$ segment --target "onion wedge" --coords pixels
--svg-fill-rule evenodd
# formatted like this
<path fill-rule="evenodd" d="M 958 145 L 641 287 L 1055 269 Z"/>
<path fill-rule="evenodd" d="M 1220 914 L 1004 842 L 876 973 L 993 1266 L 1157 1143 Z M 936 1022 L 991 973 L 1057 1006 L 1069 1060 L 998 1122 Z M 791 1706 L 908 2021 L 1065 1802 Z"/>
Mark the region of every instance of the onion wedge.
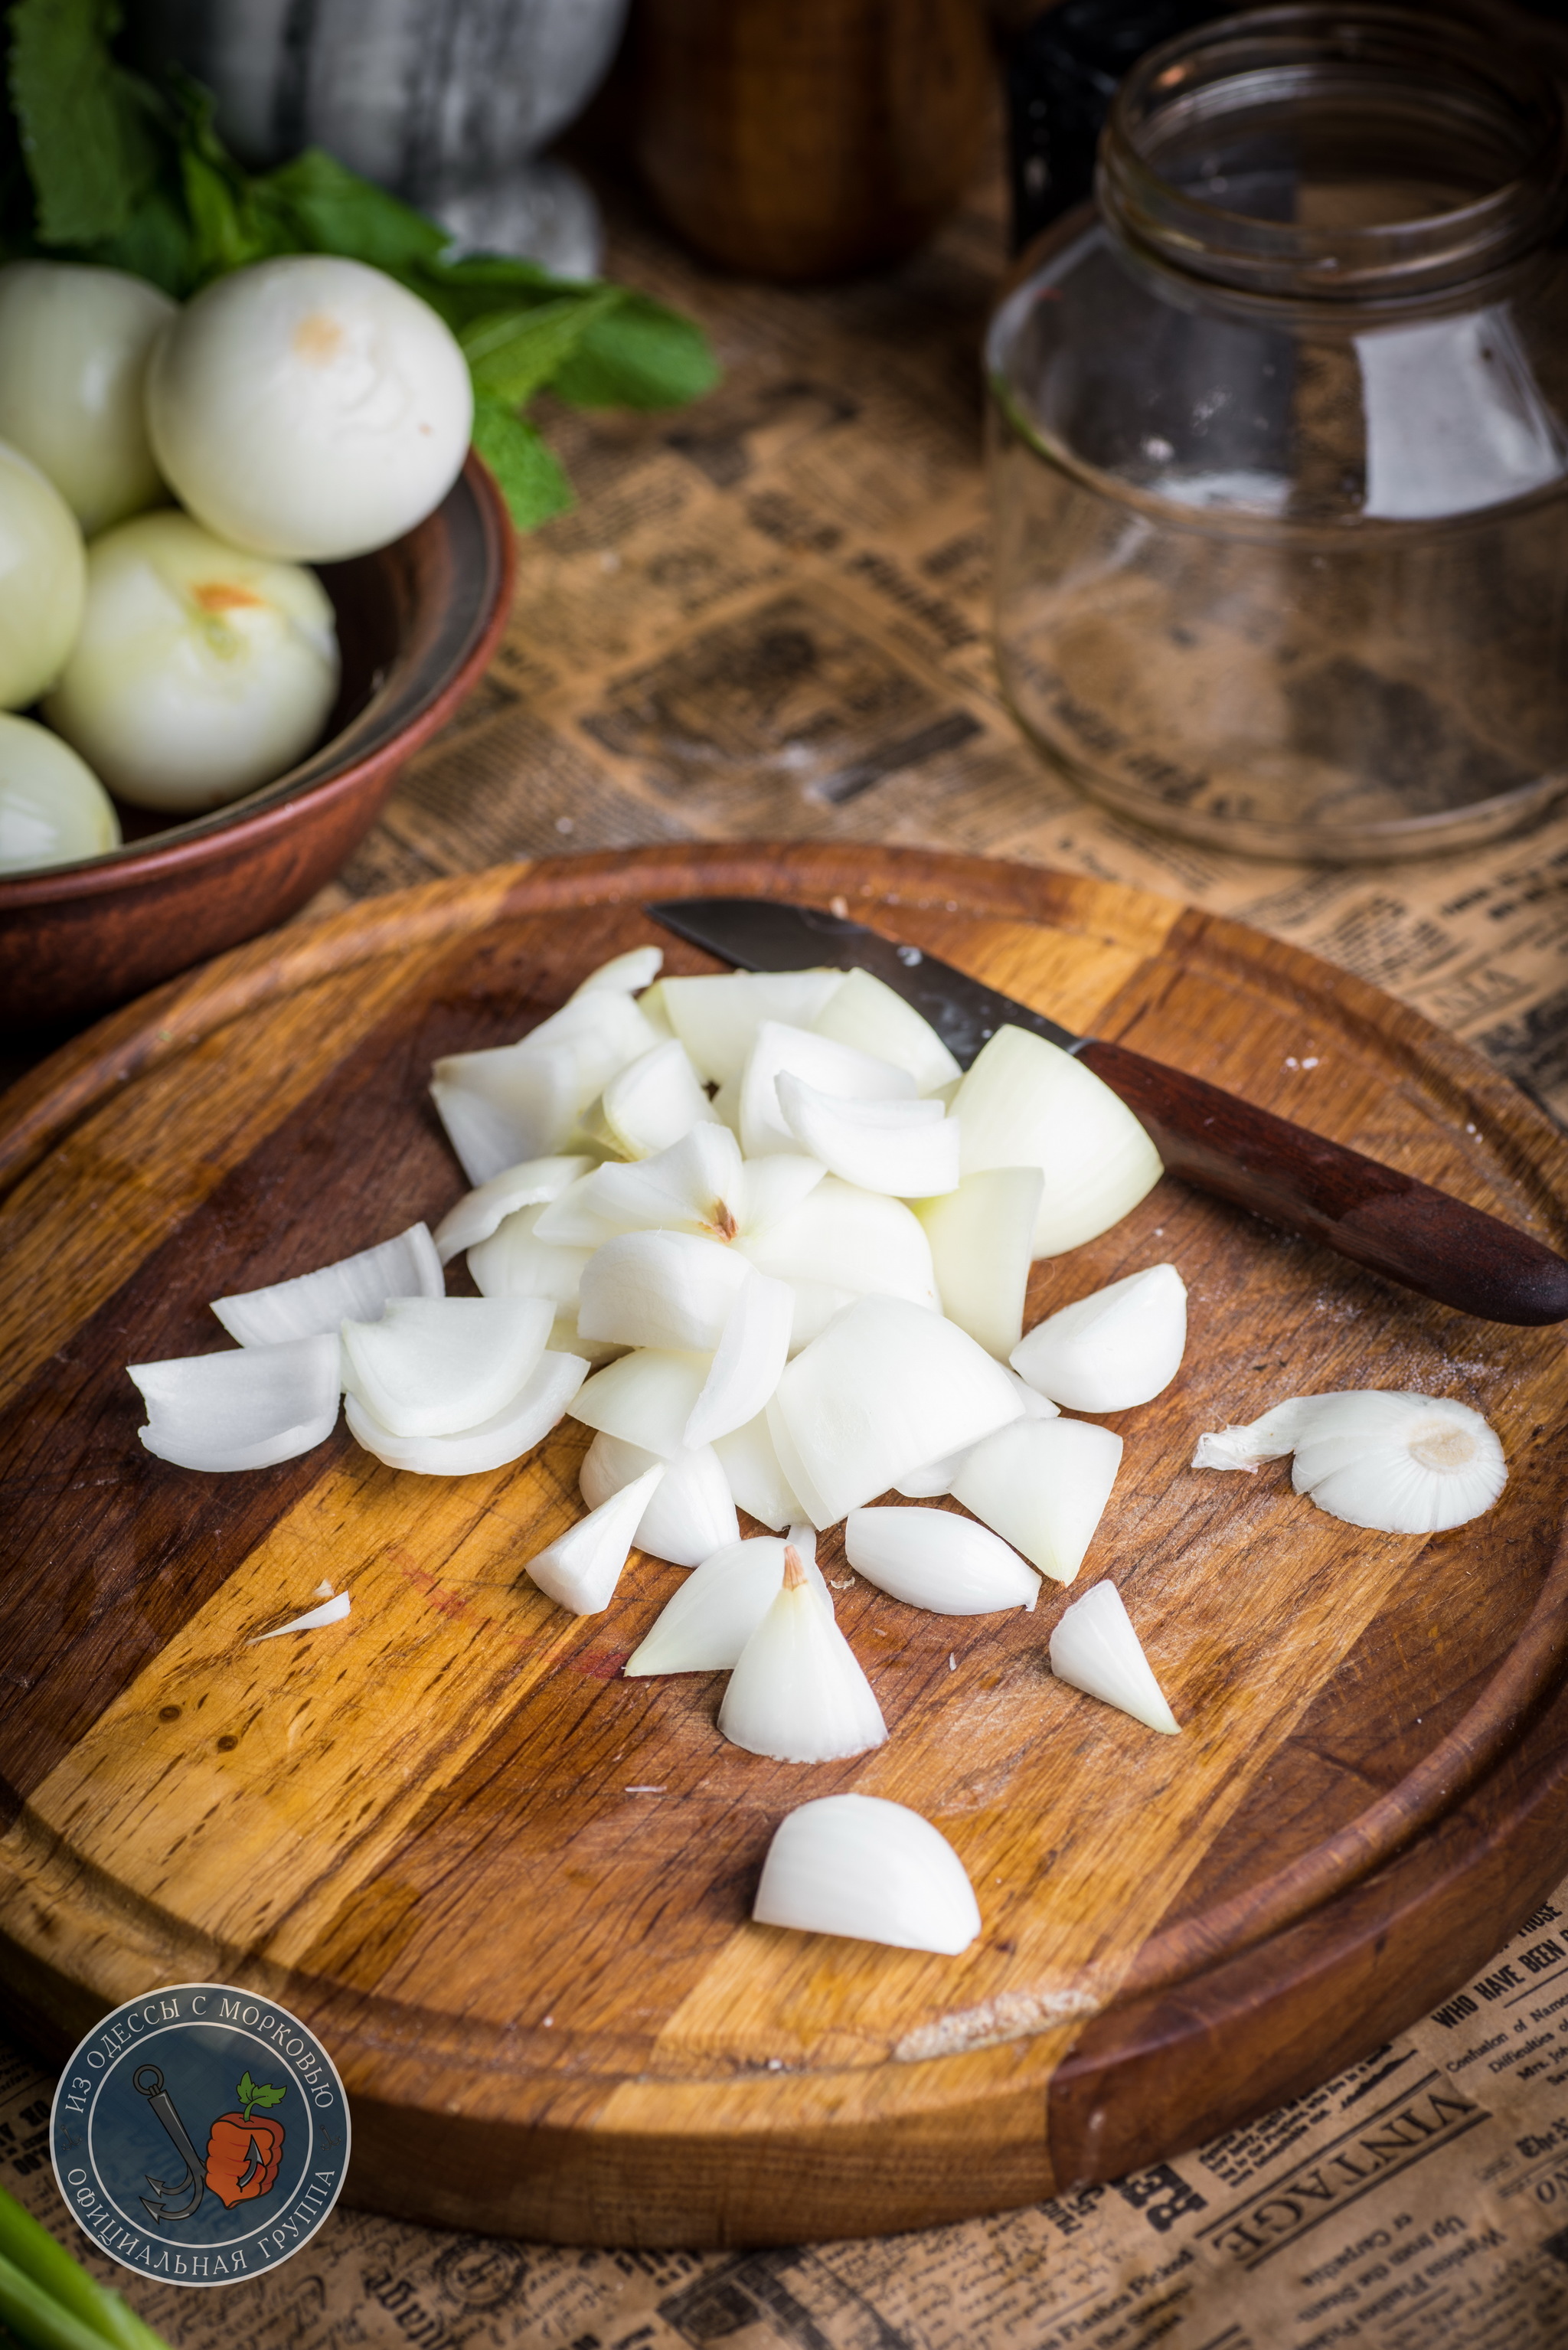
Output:
<path fill-rule="evenodd" d="M 966 1950 L 981 1930 L 981 1916 L 969 1877 L 952 1846 L 934 1825 L 909 1808 L 884 1799 L 850 1793 L 816 1799 L 790 1813 L 774 1834 L 752 1912 L 756 1923 L 953 1956 Z"/>
<path fill-rule="evenodd" d="M 731 1742 L 781 1761 L 812 1763 L 857 1754 L 887 1741 L 887 1728 L 873 1692 L 795 1547 L 785 1543 L 782 1585 L 740 1653 L 720 1708 L 717 1727 Z"/>
<path fill-rule="evenodd" d="M 527 1207 L 542 1207 L 590 1170 L 595 1162 L 586 1156 L 554 1156 L 531 1160 L 505 1170 L 464 1195 L 437 1226 L 434 1236 L 437 1253 L 443 1266 L 460 1253 L 491 1237 L 509 1216 Z"/>
<path fill-rule="evenodd" d="M 974 1449 L 972 1444 L 903 1475 L 896 1482 L 895 1490 L 910 1500 L 943 1497 L 952 1492 L 954 1482 Z M 1019 1401 L 1020 1416 L 1033 1419 L 1049 1419 L 1058 1417 L 1058 1408 L 1047 1399 L 1038 1394 L 1013 1372 L 1008 1372 Z"/>
<path fill-rule="evenodd" d="M 536 1446 L 560 1421 L 589 1369 L 583 1357 L 546 1350 L 518 1393 L 488 1420 L 457 1433 L 436 1436 L 399 1436 L 380 1424 L 355 1395 L 346 1399 L 346 1418 L 351 1433 L 363 1449 L 389 1468 L 431 1476 L 466 1475 L 496 1470 L 519 1459 Z"/>
<path fill-rule="evenodd" d="M 764 1412 L 730 1434 L 712 1440 L 737 1507 L 775 1532 L 805 1518 L 805 1511 L 780 1468 Z"/>
<path fill-rule="evenodd" d="M 492 1235 L 468 1248 L 467 1266 L 483 1297 L 539 1296 L 549 1299 L 559 1311 L 576 1312 L 582 1274 L 590 1258 L 589 1251 L 554 1247 L 536 1239 L 535 1226 L 544 1211 L 544 1204 L 519 1208 L 505 1217 Z"/>
<path fill-rule="evenodd" d="M 141 1393 L 149 1415 L 140 1437 L 148 1451 L 174 1465 L 192 1470 L 230 1472 L 270 1466 L 311 1450 L 333 1432 L 339 1403 L 339 1350 L 336 1336 L 327 1334 L 277 1344 L 129 1366 L 129 1375 Z"/>
<path fill-rule="evenodd" d="M 654 1490 L 633 1536 L 636 1546 L 653 1555 L 681 1567 L 695 1568 L 714 1552 L 739 1541 L 739 1526 L 725 1475 L 710 1446 L 682 1450 L 662 1464 L 667 1473 Z M 600 1433 L 589 1448 L 579 1473 L 580 1492 L 592 1511 L 659 1462 L 659 1457 L 637 1446 Z"/>
<path fill-rule="evenodd" d="M 379 1317 L 389 1297 L 419 1295 L 438 1299 L 445 1294 L 442 1263 L 427 1227 L 421 1222 L 387 1243 L 314 1272 L 268 1287 L 213 1300 L 212 1309 L 228 1334 L 243 1347 L 276 1345 L 337 1331 L 346 1318 L 372 1321 Z"/>
<path fill-rule="evenodd" d="M 978 1444 L 953 1482 L 952 1494 L 980 1520 L 1008 1541 L 1045 1575 L 1065 1584 L 1074 1581 L 1108 1501 L 1124 1450 L 1121 1438 L 1105 1428 L 1082 1420 L 1024 1419 Z"/>
<path fill-rule="evenodd" d="M 864 969 L 849 971 L 822 1013 L 812 1024 L 816 1034 L 904 1068 L 914 1080 L 918 1093 L 925 1097 L 958 1081 L 963 1072 L 934 1028 L 904 998 Z"/>
<path fill-rule="evenodd" d="M 785 1544 L 771 1535 L 731 1543 L 711 1554 L 680 1586 L 624 1669 L 627 1677 L 732 1669 L 780 1591 Z M 796 1542 L 808 1579 L 831 1615 L 831 1603 L 815 1558 Z"/>
<path fill-rule="evenodd" d="M 1148 1402 L 1169 1384 L 1180 1367 L 1187 1331 L 1187 1290 L 1175 1266 L 1168 1263 L 1134 1274 L 1064 1307 L 1036 1326 L 1012 1352 L 1012 1367 L 1036 1388 L 1070 1410 L 1097 1413 L 1117 1411 Z"/>
<path fill-rule="evenodd" d="M 844 974 L 833 971 L 810 969 L 781 973 L 732 972 L 707 976 L 666 978 L 660 984 L 662 1009 L 704 1080 L 717 1084 L 739 1077 L 763 1021 L 778 1021 L 810 1029 L 844 982 Z"/>
<path fill-rule="evenodd" d="M 1040 1577 L 1009 1545 L 986 1528 L 952 1512 L 887 1507 L 850 1511 L 846 1524 L 846 1555 L 851 1567 L 890 1596 L 941 1615 L 970 1616 L 1021 1607 L 1033 1612 L 1039 1597 Z"/>
<path fill-rule="evenodd" d="M 960 1179 L 960 1131 L 937 1102 L 920 1099 L 860 1101 L 836 1099 L 784 1069 L 776 1078 L 776 1096 L 784 1121 L 803 1149 L 843 1180 L 866 1190 L 901 1198 L 923 1198 L 956 1190 Z"/>
<path fill-rule="evenodd" d="M 688 1446 L 708 1445 L 753 1421 L 763 1412 L 775 1392 L 787 1359 L 795 1302 L 790 1286 L 750 1268 L 728 1315 L 707 1378 L 687 1424 L 685 1436 Z"/>
<path fill-rule="evenodd" d="M 1104 1232 L 1131 1210 L 1158 1181 L 1163 1170 L 1153 1143 L 1127 1105 L 1075 1056 L 1038 1036 L 1007 1024 L 990 1039 L 968 1071 L 950 1106 L 962 1135 L 962 1170 L 965 1176 L 986 1169 L 1031 1165 L 1041 1168 L 1045 1183 L 1032 1242 L 1035 1257 L 1059 1255 Z"/>
<path fill-rule="evenodd" d="M 776 1079 L 787 1071 L 818 1092 L 835 1098 L 867 1101 L 914 1097 L 914 1080 L 901 1068 L 787 1024 L 769 1020 L 762 1024 L 741 1080 L 739 1105 L 741 1141 L 748 1159 L 777 1152 L 794 1152 L 799 1147 L 781 1107 Z"/>
<path fill-rule="evenodd" d="M 696 1126 L 711 1121 L 709 1099 L 681 1044 L 672 1039 L 659 1044 L 618 1073 L 605 1087 L 601 1099 L 602 1120 L 623 1158 L 641 1160 L 662 1151 Z"/>
<path fill-rule="evenodd" d="M 667 1461 L 685 1449 L 685 1430 L 710 1371 L 708 1356 L 645 1348 L 623 1357 L 593 1375 L 574 1400 L 571 1416 L 587 1426 L 632 1443 Z"/>
<path fill-rule="evenodd" d="M 985 1437 L 1020 1416 L 1021 1406 L 1010 1378 L 972 1339 L 939 1315 L 892 1297 L 863 1297 L 844 1311 L 786 1369 L 769 1409 L 769 1423 L 782 1469 L 814 1523 L 828 1526 L 925 1461 Z"/>
<path fill-rule="evenodd" d="M 931 1248 L 933 1269 L 943 1313 L 1000 1360 L 1019 1344 L 1044 1177 L 1038 1167 L 986 1169 L 968 1174 L 950 1194 L 922 1201 L 917 1209 Z"/>
<path fill-rule="evenodd" d="M 396 1437 L 444 1436 L 468 1431 L 491 1419 L 516 1397 L 544 1353 L 554 1317 L 550 1301 L 533 1298 L 443 1298 L 390 1300 L 379 1323 L 345 1322 L 342 1327 L 343 1384 L 379 1424 Z"/>
<path fill-rule="evenodd" d="M 796 1295 L 791 1345 L 797 1351 L 818 1336 L 833 1316 L 860 1295 L 874 1294 L 903 1299 L 934 1312 L 939 1310 L 929 1243 L 919 1220 L 903 1201 L 861 1190 L 829 1176 L 819 1181 L 804 1200 L 739 1244 L 757 1269 L 791 1283 Z M 774 1165 L 797 1166 L 806 1162 L 782 1159 L 759 1161 L 749 1174 Z"/>
<path fill-rule="evenodd" d="M 573 992 L 570 1001 L 575 1002 L 592 993 L 607 990 L 635 994 L 654 983 L 663 965 L 663 950 L 656 945 L 649 944 L 627 951 L 595 969 Z"/>
<path fill-rule="evenodd" d="M 632 1547 L 635 1529 L 665 1471 L 661 1462 L 654 1465 L 525 1564 L 525 1571 L 540 1589 L 562 1607 L 578 1615 L 599 1613 L 610 1603 Z"/>
<path fill-rule="evenodd" d="M 1049 1646 L 1051 1666 L 1056 1677 L 1133 1717 L 1156 1731 L 1179 1734 L 1180 1727 L 1160 1689 L 1114 1583 L 1100 1581 L 1065 1609 L 1052 1635 Z"/>
<path fill-rule="evenodd" d="M 558 1151 L 582 1113 L 619 1070 L 651 1049 L 659 1041 L 627 993 L 606 988 L 573 999 L 517 1044 L 438 1059 L 431 1088 L 440 1116 L 471 1183 L 480 1184 L 521 1161 Z"/>
<path fill-rule="evenodd" d="M 606 1242 L 591 1255 L 583 1273 L 577 1308 L 578 1326 L 584 1336 L 633 1346 L 711 1354 L 719 1345 L 735 1303 L 753 1274 L 747 1261 L 720 1243 L 680 1232 L 640 1230 Z"/>

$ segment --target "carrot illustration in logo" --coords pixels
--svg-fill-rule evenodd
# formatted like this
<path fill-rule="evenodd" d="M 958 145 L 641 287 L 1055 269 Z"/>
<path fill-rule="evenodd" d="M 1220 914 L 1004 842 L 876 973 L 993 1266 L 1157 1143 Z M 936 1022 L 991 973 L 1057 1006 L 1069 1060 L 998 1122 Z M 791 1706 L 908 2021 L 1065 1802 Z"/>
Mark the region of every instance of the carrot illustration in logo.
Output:
<path fill-rule="evenodd" d="M 255 2118 L 255 2108 L 277 2106 L 286 2095 L 286 2087 L 254 2085 L 247 2070 L 237 2087 L 238 2110 L 219 2116 L 213 2124 L 206 2148 L 205 2182 L 230 2210 L 240 2201 L 258 2197 L 271 2190 L 280 2167 L 285 2134 L 282 2123 L 265 2113 Z"/>

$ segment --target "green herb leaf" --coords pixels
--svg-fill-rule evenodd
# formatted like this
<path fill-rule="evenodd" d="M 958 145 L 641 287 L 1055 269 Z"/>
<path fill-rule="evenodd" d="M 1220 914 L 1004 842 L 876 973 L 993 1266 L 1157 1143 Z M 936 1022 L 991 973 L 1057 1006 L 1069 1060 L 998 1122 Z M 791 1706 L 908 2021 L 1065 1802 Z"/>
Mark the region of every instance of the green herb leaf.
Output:
<path fill-rule="evenodd" d="M 506 500 L 515 527 L 525 533 L 574 506 L 575 499 L 565 473 L 535 429 L 503 402 L 482 399 L 476 401 L 472 435 L 473 446 L 492 471 Z"/>
<path fill-rule="evenodd" d="M 576 349 L 595 323 L 625 298 L 617 287 L 597 287 L 588 294 L 566 296 L 523 310 L 512 307 L 485 314 L 463 328 L 458 337 L 469 362 L 477 395 L 519 407 L 551 380 Z"/>
<path fill-rule="evenodd" d="M 120 234 L 157 172 L 156 101 L 144 83 L 115 64 L 109 45 L 120 19 L 115 0 L 16 0 L 10 11 L 9 92 L 36 203 L 36 234 L 46 246 L 93 243 Z"/>
<path fill-rule="evenodd" d="M 247 2069 L 237 2087 L 236 2094 L 236 2101 L 243 2106 L 248 2106 L 254 2098 L 256 2092 Z"/>
<path fill-rule="evenodd" d="M 706 336 L 698 326 L 644 296 L 628 293 L 614 309 L 595 318 L 577 348 L 552 380 L 552 388 L 565 401 L 586 407 L 618 405 L 639 409 L 659 409 L 681 404 L 713 388 L 721 374 Z"/>
<path fill-rule="evenodd" d="M 280 2103 L 287 2092 L 286 2085 L 266 2085 L 254 2087 L 249 2103 L 253 2106 L 259 2106 L 265 2108 L 269 2108 Z"/>
<path fill-rule="evenodd" d="M 292 224 L 302 248 L 356 259 L 398 276 L 439 255 L 450 241 L 448 234 L 433 222 L 341 164 L 321 149 L 312 148 L 253 184 Z"/>

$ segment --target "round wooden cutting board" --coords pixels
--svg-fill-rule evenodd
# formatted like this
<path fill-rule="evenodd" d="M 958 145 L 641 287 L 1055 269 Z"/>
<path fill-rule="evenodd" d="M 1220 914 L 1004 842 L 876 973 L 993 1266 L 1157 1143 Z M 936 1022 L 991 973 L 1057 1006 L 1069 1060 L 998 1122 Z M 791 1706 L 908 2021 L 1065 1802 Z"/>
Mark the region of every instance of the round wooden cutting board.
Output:
<path fill-rule="evenodd" d="M 586 1432 L 566 1420 L 533 1457 L 499 1472 L 442 1482 L 384 1470 L 347 1436 L 273 1471 L 202 1478 L 147 1456 L 125 1362 L 217 1348 L 208 1299 L 302 1272 L 445 1211 L 464 1187 L 424 1091 L 435 1055 L 514 1038 L 609 953 L 656 938 L 679 971 L 712 967 L 656 930 L 644 899 L 705 891 L 833 899 L 1077 1027 L 1124 1040 L 1449 1188 L 1561 1245 L 1568 1232 L 1568 1152 L 1546 1119 L 1469 1052 L 1355 980 L 1249 931 L 1130 890 L 994 862 L 812 846 L 662 849 L 508 868 L 388 898 L 244 949 L 105 1023 L 13 1093 L 0 1140 L 0 1372 L 8 1394 L 0 1638 L 0 1971 L 40 2043 L 60 2054 L 112 2004 L 163 1982 L 224 1980 L 285 2001 L 333 2050 L 353 2097 L 355 2199 L 446 2225 L 594 2243 L 758 2243 L 907 2229 L 1028 2200 L 1155 2160 L 1302 2090 L 1386 2039 L 1479 1966 L 1563 1872 L 1568 1780 L 1564 1571 L 1553 1565 L 1567 1481 L 1564 1334 L 1469 1322 L 1168 1180 L 1099 1242 L 1036 1271 L 1029 1318 L 1140 1265 L 1174 1260 L 1192 1294 L 1187 1364 L 1157 1403 L 1119 1416 L 1125 1467 L 1080 1581 L 1114 1576 L 1185 1730 L 1164 1739 L 1052 1679 L 1045 1644 L 1067 1596 L 1048 1583 L 1036 1613 L 950 1619 L 905 1607 L 848 1575 L 836 1534 L 823 1545 L 840 1618 L 891 1725 L 886 1747 L 846 1764 L 791 1768 L 727 1746 L 714 1728 L 722 1676 L 628 1681 L 619 1669 L 681 1575 L 638 1554 L 603 1616 L 569 1617 L 530 1584 L 523 1562 L 573 1518 Z M 1287 1462 L 1251 1478 L 1189 1471 L 1195 1437 L 1301 1391 L 1376 1385 L 1462 1397 L 1499 1427 L 1511 1473 L 1502 1502 L 1478 1523 L 1425 1542 L 1346 1528 L 1291 1492 Z M 852 1786 L 915 1805 L 942 1827 L 977 1887 L 984 1935 L 956 1960 L 754 1927 L 748 1909 L 772 1829 L 801 1800 Z M 309 1607 L 323 1578 L 353 1595 L 346 1623 L 256 1647 L 252 1636 Z"/>

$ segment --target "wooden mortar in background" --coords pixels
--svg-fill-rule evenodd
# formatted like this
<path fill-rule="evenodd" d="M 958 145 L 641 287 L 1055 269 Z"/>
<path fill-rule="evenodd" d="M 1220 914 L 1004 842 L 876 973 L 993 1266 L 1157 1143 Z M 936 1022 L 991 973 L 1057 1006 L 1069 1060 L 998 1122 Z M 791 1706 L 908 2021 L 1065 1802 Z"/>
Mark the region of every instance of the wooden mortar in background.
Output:
<path fill-rule="evenodd" d="M 673 226 L 702 254 L 736 270 L 781 280 L 828 279 L 894 262 L 921 243 L 957 203 L 977 165 L 988 118 L 992 61 L 982 0 L 643 0 L 638 24 L 639 84 L 638 156 L 649 185 Z"/>

